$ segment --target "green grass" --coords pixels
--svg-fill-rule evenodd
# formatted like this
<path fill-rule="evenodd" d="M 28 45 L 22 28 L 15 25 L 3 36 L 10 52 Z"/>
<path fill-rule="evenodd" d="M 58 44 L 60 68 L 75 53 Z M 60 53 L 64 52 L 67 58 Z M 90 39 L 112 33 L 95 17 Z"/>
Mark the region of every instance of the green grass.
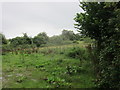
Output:
<path fill-rule="evenodd" d="M 3 88 L 90 88 L 94 87 L 93 78 L 94 80 L 93 69 L 92 65 L 90 61 L 91 60 L 80 60 L 76 58 L 72 58 L 66 55 L 71 50 L 72 46 L 62 46 L 62 48 L 55 47 L 45 48 L 40 49 L 39 53 L 25 54 L 17 54 L 7 53 L 4 55 L 3 56 L 3 60 L 2 64 L 3 68 Z M 50 50 L 52 51 L 48 53 L 48 50 Z"/>

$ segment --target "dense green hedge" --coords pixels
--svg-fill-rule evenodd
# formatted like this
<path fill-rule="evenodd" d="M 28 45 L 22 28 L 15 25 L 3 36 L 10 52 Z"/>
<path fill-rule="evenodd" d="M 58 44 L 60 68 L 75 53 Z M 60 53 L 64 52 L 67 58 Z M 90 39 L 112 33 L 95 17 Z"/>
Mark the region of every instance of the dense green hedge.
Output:
<path fill-rule="evenodd" d="M 82 30 L 82 34 L 86 36 L 88 36 L 96 40 L 96 47 L 94 55 L 97 55 L 97 58 L 94 58 L 94 65 L 96 69 L 96 82 L 95 82 L 97 87 L 108 88 L 119 88 L 120 86 L 120 2 L 113 2 L 109 3 L 101 2 L 93 2 L 89 3 L 81 3 L 81 5 L 80 7 L 86 12 L 82 13 L 77 13 L 77 17 L 76 15 L 75 20 L 77 22 L 76 27 L 77 28 L 80 30 Z"/>

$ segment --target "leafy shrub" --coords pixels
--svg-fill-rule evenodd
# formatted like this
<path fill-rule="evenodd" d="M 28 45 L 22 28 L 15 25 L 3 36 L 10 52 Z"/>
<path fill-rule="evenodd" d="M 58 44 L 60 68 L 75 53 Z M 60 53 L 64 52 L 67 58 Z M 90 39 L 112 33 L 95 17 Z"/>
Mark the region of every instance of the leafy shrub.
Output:
<path fill-rule="evenodd" d="M 119 76 L 120 74 L 120 53 L 119 55 L 120 50 L 118 50 L 115 46 L 114 48 L 110 46 L 109 46 L 105 48 L 100 52 L 100 54 L 99 58 L 100 56 L 100 61 L 99 65 L 100 69 L 99 71 L 100 71 L 98 75 L 100 75 L 98 76 L 102 75 L 102 77 L 98 77 L 99 79 L 98 81 L 98 78 L 96 82 L 99 84 L 96 84 L 100 87 L 116 88 L 119 88 L 120 86 L 120 80 L 119 82 L 120 78 Z"/>
<path fill-rule="evenodd" d="M 67 54 L 69 57 L 76 58 L 81 60 L 85 60 L 88 59 L 88 54 L 86 50 L 82 48 L 76 47 L 72 48 Z"/>
<path fill-rule="evenodd" d="M 17 77 L 17 78 L 16 82 L 21 83 L 26 79 L 27 79 L 27 77 L 22 75 L 22 76 Z"/>
<path fill-rule="evenodd" d="M 68 66 L 70 65 L 66 66 L 66 70 L 68 70 L 64 73 L 71 75 L 77 74 L 78 73 L 82 73 L 80 72 L 84 73 L 86 71 L 82 68 L 84 67 L 76 66 Z"/>
<path fill-rule="evenodd" d="M 85 43 L 93 43 L 95 40 L 88 37 L 84 37 L 83 40 Z"/>
<path fill-rule="evenodd" d="M 72 42 L 78 44 L 80 43 L 76 40 L 75 40 Z"/>
<path fill-rule="evenodd" d="M 95 62 L 93 65 L 96 66 L 97 70 L 96 75 L 96 86 L 100 88 L 119 88 L 120 86 L 120 49 L 120 12 L 120 2 L 113 3 L 113 2 L 108 3 L 104 2 L 100 3 L 99 2 L 93 3 L 86 3 L 82 2 L 80 6 L 85 12 L 83 13 L 77 13 L 77 17 L 76 15 L 75 20 L 77 23 L 75 25 L 84 36 L 87 36 L 93 39 L 95 39 L 96 45 L 96 53 L 93 55 L 97 55 L 98 57 L 96 60 L 93 58 Z M 89 43 L 90 40 L 88 39 L 85 41 Z"/>
<path fill-rule="evenodd" d="M 58 77 L 51 76 L 49 77 L 46 79 L 45 79 L 48 83 L 52 84 L 57 88 L 61 87 L 70 86 L 70 83 L 68 83 L 64 80 L 66 79 L 62 79 Z"/>

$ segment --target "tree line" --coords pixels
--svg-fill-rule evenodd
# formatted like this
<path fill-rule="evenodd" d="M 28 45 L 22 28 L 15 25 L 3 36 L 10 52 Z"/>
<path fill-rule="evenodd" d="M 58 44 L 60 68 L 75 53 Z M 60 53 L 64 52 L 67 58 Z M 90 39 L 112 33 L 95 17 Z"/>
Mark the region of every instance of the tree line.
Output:
<path fill-rule="evenodd" d="M 58 35 L 53 35 L 55 36 L 50 37 L 44 32 L 42 32 L 33 37 L 33 38 L 28 36 L 27 33 L 23 33 L 23 36 L 19 37 L 17 37 L 10 39 L 6 39 L 5 34 L 4 36 L 1 32 L 0 35 L 0 36 L 2 40 L 1 39 L 2 43 L 2 47 L 3 49 L 18 48 L 25 48 L 38 47 L 49 46 L 53 45 L 51 46 L 56 45 L 61 45 L 65 44 L 76 43 L 78 39 L 79 40 L 81 36 L 78 32 L 76 35 L 73 31 L 69 30 L 64 30 L 63 29 L 62 34 Z"/>

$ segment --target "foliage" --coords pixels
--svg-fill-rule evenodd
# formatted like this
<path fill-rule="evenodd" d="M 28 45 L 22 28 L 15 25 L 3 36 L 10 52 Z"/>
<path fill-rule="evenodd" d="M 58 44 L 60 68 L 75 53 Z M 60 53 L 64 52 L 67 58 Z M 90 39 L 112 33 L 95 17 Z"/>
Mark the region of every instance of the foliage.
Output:
<path fill-rule="evenodd" d="M 33 38 L 33 43 L 36 44 L 37 47 L 39 47 L 43 44 L 46 44 L 48 40 L 48 37 L 46 33 L 44 31 L 43 33 L 39 33 L 38 35 Z"/>
<path fill-rule="evenodd" d="M 58 35 L 53 35 L 55 36 L 49 37 L 48 43 L 47 41 L 46 46 L 50 46 L 61 45 L 65 45 L 69 44 L 78 43 L 77 41 L 81 40 L 80 39 L 80 34 L 79 33 L 75 34 L 73 31 L 69 30 L 64 30 L 63 29 L 62 34 Z"/>
<path fill-rule="evenodd" d="M 91 2 L 87 3 L 83 2 L 80 7 L 86 12 L 82 13 L 77 13 L 76 18 L 75 16 L 75 21 L 78 23 L 74 25 L 79 29 L 77 30 L 83 30 L 80 32 L 84 35 L 96 40 L 96 52 L 99 58 L 96 58 L 96 63 L 93 64 L 96 66 L 96 70 L 98 70 L 96 74 L 97 77 L 96 84 L 98 87 L 111 88 L 118 88 L 120 84 L 120 79 L 119 75 L 120 75 L 119 71 L 120 65 L 120 22 L 120 2 L 109 3 L 101 2 Z"/>
<path fill-rule="evenodd" d="M 67 54 L 69 57 L 76 58 L 81 60 L 85 60 L 89 59 L 88 56 L 88 54 L 86 50 L 82 48 L 76 47 L 72 48 Z"/>
<path fill-rule="evenodd" d="M 82 40 L 83 41 L 86 43 L 95 43 L 95 40 L 88 37 L 85 37 L 81 38 Z"/>
<path fill-rule="evenodd" d="M 49 38 L 45 32 L 40 33 L 37 35 L 33 37 L 34 38 L 28 36 L 27 33 L 23 33 L 23 36 L 19 37 L 17 37 L 10 39 L 7 40 L 3 34 L 0 34 L 3 38 L 3 40 L 2 40 L 4 44 L 3 45 L 3 49 L 6 50 L 8 49 L 6 48 L 10 47 L 9 48 L 8 50 L 13 49 L 21 49 L 37 47 L 53 46 L 59 45 L 63 45 L 74 44 L 72 43 L 77 44 L 79 44 L 78 40 L 79 41 L 81 37 L 81 36 L 78 32 L 76 35 L 73 31 L 69 30 L 64 30 L 63 29 L 62 34 L 50 37 Z"/>
<path fill-rule="evenodd" d="M 47 45 L 51 46 L 54 45 L 62 45 L 63 41 L 64 41 L 61 35 L 57 36 L 54 36 L 50 37 L 47 43 Z"/>
<path fill-rule="evenodd" d="M 2 41 L 2 44 L 7 44 L 7 40 L 5 36 L 1 33 L 0 34 L 0 45 Z"/>
<path fill-rule="evenodd" d="M 75 35 L 73 31 L 63 30 L 62 32 L 63 40 L 67 40 L 65 39 L 70 40 L 75 40 Z"/>
<path fill-rule="evenodd" d="M 63 47 L 62 46 L 58 48 L 54 46 L 54 48 L 48 47 L 47 48 L 45 47 L 41 48 L 38 53 L 34 53 L 28 54 L 24 53 L 24 51 L 17 54 L 16 54 L 9 52 L 5 55 L 3 57 L 3 72 L 2 70 L 3 78 L 3 85 L 2 83 L 3 88 L 44 88 L 90 88 L 94 87 L 94 85 L 92 81 L 94 77 L 92 71 L 92 66 L 89 62 L 91 61 L 87 60 L 81 64 L 79 59 L 67 57 L 65 53 L 67 53 L 75 47 L 75 46 L 70 45 L 72 46 L 70 48 L 68 45 Z M 42 54 L 44 53 L 42 52 L 49 52 L 52 51 L 53 53 Z M 64 52 L 63 54 L 59 54 L 62 52 Z M 24 64 L 23 62 L 24 59 Z M 87 66 L 85 65 L 88 64 Z"/>
<path fill-rule="evenodd" d="M 14 47 L 16 47 L 20 45 L 31 44 L 32 44 L 32 42 L 31 38 L 28 37 L 26 33 L 25 34 L 24 32 L 23 37 L 16 37 L 9 40 L 11 45 Z"/>

